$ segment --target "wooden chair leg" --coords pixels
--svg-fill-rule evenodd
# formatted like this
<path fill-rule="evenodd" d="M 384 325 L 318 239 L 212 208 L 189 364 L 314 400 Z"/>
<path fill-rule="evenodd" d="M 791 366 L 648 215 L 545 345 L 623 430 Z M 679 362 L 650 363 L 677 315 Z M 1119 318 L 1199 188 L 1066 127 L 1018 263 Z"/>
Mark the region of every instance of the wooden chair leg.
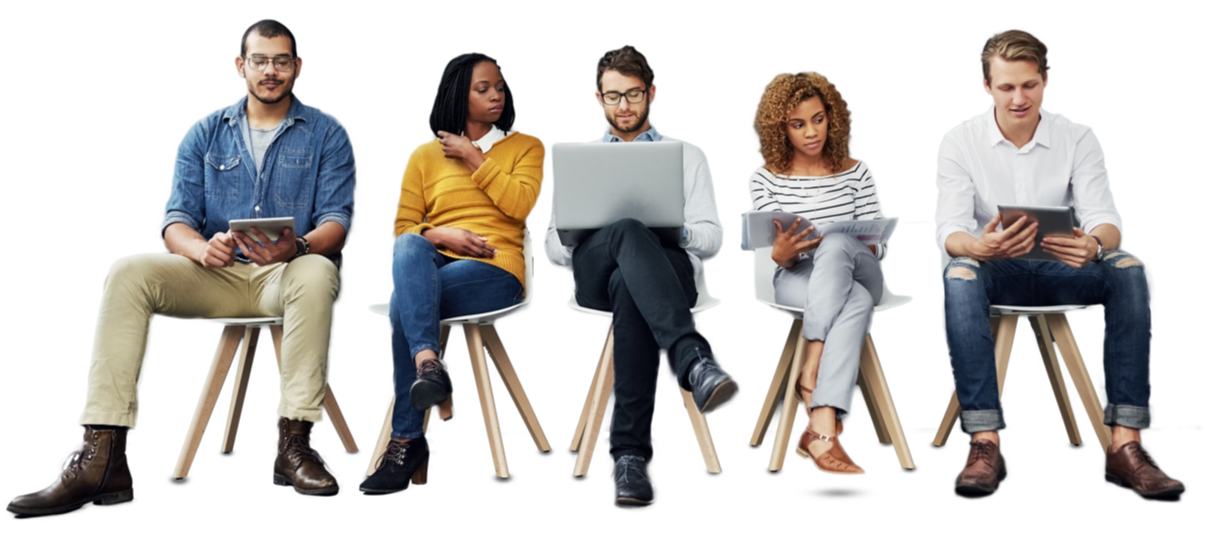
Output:
<path fill-rule="evenodd" d="M 242 407 L 245 399 L 249 376 L 252 368 L 260 330 L 259 326 L 247 326 L 245 330 L 242 347 L 230 404 L 226 429 L 221 450 L 222 453 L 230 453 L 233 449 L 241 416 Z"/>
<path fill-rule="evenodd" d="M 795 347 L 801 332 L 802 318 L 795 318 L 786 340 L 763 405 L 760 412 L 749 444 L 754 447 L 761 445 L 771 421 L 772 416 L 786 388 L 789 365 L 793 358 Z"/>
<path fill-rule="evenodd" d="M 613 388 L 613 330 L 611 326 L 604 349 L 600 359 L 597 372 L 589 393 L 589 408 L 587 413 L 586 424 L 579 447 L 573 474 L 578 477 L 587 475 L 596 442 L 601 428 L 607 404 Z"/>
<path fill-rule="evenodd" d="M 1054 339 L 1070 373 L 1076 389 L 1079 393 L 1083 404 L 1103 449 L 1106 453 L 1111 443 L 1111 429 L 1103 423 L 1103 409 L 1076 343 L 1068 322 L 1064 314 L 1050 314 L 1044 316 L 1053 334 Z"/>
<path fill-rule="evenodd" d="M 598 362 L 598 365 L 588 390 L 575 433 L 573 437 L 570 449 L 574 452 L 578 451 L 581 445 L 589 417 L 589 412 L 595 388 L 595 383 L 602 378 L 602 372 L 608 364 L 606 359 L 610 358 L 612 349 L 612 332 L 611 329 Z"/>
<path fill-rule="evenodd" d="M 480 324 L 479 328 L 488 353 L 496 367 L 533 440 L 540 451 L 545 452 L 550 451 L 550 447 L 534 411 L 494 326 L 490 324 Z"/>
<path fill-rule="evenodd" d="M 858 385 L 862 393 L 863 398 L 868 409 L 879 443 L 884 444 L 891 444 L 892 440 L 883 423 L 884 415 L 880 412 L 878 403 L 873 392 L 873 385 L 867 380 L 866 375 L 868 371 L 863 354 L 861 361 L 858 374 Z"/>
<path fill-rule="evenodd" d="M 871 387 L 873 399 L 884 430 L 889 436 L 894 446 L 901 465 L 904 469 L 911 469 L 915 468 L 903 430 L 871 335 L 867 335 L 864 348 L 862 350 L 861 371 L 865 373 L 865 382 Z"/>
<path fill-rule="evenodd" d="M 246 327 L 238 325 L 231 325 L 224 328 L 197 406 L 183 445 L 173 477 L 181 480 L 187 476 L 205 430 Z"/>
<path fill-rule="evenodd" d="M 691 393 L 687 390 L 678 387 L 687 412 L 703 456 L 707 471 L 712 474 L 719 474 L 722 470 L 705 416 L 700 411 L 697 407 Z"/>
<path fill-rule="evenodd" d="M 327 413 L 344 447 L 348 453 L 355 453 L 359 451 L 357 446 L 332 390 L 329 384 L 325 384 L 325 396 L 322 401 L 322 405 Z M 283 333 L 282 325 L 270 325 L 270 332 L 273 340 L 278 366 L 280 373 L 282 366 L 281 352 Z"/>
<path fill-rule="evenodd" d="M 769 470 L 775 472 L 781 470 L 788 449 L 796 413 L 796 408 L 799 402 L 796 395 L 796 383 L 799 377 L 805 358 L 806 340 L 798 336 L 793 357 L 791 361 L 789 374 L 782 402 L 781 413 L 770 459 Z"/>
<path fill-rule="evenodd" d="M 1046 323 L 1044 315 L 1029 317 L 1029 321 L 1033 329 L 1042 358 L 1044 364 L 1071 444 L 1076 445 L 1081 445 L 1081 438 L 1071 405 L 1053 344 L 1052 335 L 1048 323 Z"/>
<path fill-rule="evenodd" d="M 488 438 L 497 477 L 505 480 L 509 475 L 499 423 L 484 351 L 483 337 L 477 324 L 462 324 L 466 338 L 481 405 Z"/>
<path fill-rule="evenodd" d="M 392 423 L 394 404 L 394 399 L 392 395 L 392 400 L 388 409 L 368 467 L 367 466 L 366 477 L 371 476 L 376 470 L 376 464 L 379 458 L 385 451 L 389 441 L 393 428 Z"/>
<path fill-rule="evenodd" d="M 1005 380 L 1007 367 L 1010 357 L 1018 316 L 1013 314 L 990 318 L 991 332 L 995 340 L 994 348 L 999 392 L 1001 397 Z M 956 393 L 954 392 L 932 445 L 939 447 L 945 445 L 961 411 Z"/>

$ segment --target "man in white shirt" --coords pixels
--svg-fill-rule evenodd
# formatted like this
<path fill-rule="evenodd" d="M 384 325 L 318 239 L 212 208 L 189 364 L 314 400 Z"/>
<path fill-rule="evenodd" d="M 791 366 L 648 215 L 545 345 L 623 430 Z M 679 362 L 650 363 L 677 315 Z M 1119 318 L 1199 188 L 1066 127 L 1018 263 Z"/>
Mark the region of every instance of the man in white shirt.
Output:
<path fill-rule="evenodd" d="M 971 434 L 971 449 L 966 466 L 955 483 L 958 495 L 979 496 L 993 493 L 1006 474 L 997 431 L 1005 427 L 999 396 L 992 338 L 988 325 L 990 304 L 1030 306 L 1073 304 L 1104 304 L 1106 327 L 1104 359 L 1108 400 L 1104 423 L 1113 429 L 1106 464 L 1106 479 L 1150 498 L 1177 498 L 1184 490 L 1183 484 L 1166 476 L 1141 447 L 1140 429 L 1148 428 L 1150 317 L 1147 283 L 1141 260 L 1121 250 L 1121 223 L 1109 187 L 1103 152 L 1091 129 L 1040 109 L 1047 81 L 1046 46 L 1024 31 L 1008 31 L 989 38 L 982 53 L 984 86 L 994 100 L 994 108 L 951 129 L 941 144 L 938 165 L 937 243 L 951 259 L 944 273 L 947 336 L 964 431 Z M 1022 218 L 1001 229 L 999 204 L 1071 207 L 1078 222 L 1072 236 L 1045 236 L 1039 247 L 1058 261 L 1017 260 L 1036 246 L 1037 225 Z"/>
<path fill-rule="evenodd" d="M 627 217 L 595 232 L 573 248 L 561 245 L 553 215 L 547 233 L 546 252 L 553 263 L 573 266 L 578 305 L 613 313 L 614 367 L 614 414 L 610 434 L 616 490 L 615 502 L 620 505 L 645 505 L 653 502 L 653 490 L 645 467 L 653 453 L 650 436 L 660 349 L 667 351 L 669 363 L 683 388 L 692 392 L 697 408 L 706 413 L 732 398 L 738 386 L 715 362 L 708 342 L 696 331 L 690 310 L 697 300 L 696 276 L 702 271 L 701 260 L 715 255 L 721 247 L 722 231 L 715 205 L 711 179 L 704 153 L 697 147 L 684 142 L 685 225 L 678 243 L 666 244 L 641 222 Z M 596 96 L 611 126 L 602 142 L 640 142 L 665 140 L 648 121 L 650 106 L 655 97 L 654 75 L 644 56 L 630 45 L 606 53 L 598 63 Z"/>

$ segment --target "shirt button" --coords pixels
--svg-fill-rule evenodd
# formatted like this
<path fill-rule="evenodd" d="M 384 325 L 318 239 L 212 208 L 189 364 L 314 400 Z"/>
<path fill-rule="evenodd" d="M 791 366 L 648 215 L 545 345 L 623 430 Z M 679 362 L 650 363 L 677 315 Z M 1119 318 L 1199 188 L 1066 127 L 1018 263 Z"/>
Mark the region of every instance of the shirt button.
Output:
<path fill-rule="evenodd" d="M 260 207 L 259 206 L 255 206 L 255 211 L 259 211 L 260 209 Z"/>
<path fill-rule="evenodd" d="M 225 165 L 220 165 L 220 170 L 225 170 Z"/>

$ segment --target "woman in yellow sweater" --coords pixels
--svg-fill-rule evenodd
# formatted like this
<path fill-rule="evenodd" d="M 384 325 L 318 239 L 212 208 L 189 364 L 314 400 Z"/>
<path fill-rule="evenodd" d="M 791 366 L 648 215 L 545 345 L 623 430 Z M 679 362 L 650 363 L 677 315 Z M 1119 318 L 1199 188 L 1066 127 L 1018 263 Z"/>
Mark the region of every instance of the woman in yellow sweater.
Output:
<path fill-rule="evenodd" d="M 430 450 L 422 432 L 424 410 L 442 404 L 442 417 L 450 416 L 447 403 L 452 386 L 439 353 L 440 319 L 498 310 L 520 303 L 524 294 L 525 261 L 523 251 L 525 221 L 539 194 L 545 150 L 540 140 L 511 130 L 515 115 L 512 95 L 495 60 L 481 54 L 465 54 L 450 61 L 445 70 L 429 121 L 436 138 L 413 151 L 404 174 L 396 221 L 393 266 L 394 290 L 390 305 L 395 391 L 391 441 L 378 464 L 378 470 L 362 483 L 360 490 L 371 495 L 405 490 L 409 483 L 425 484 Z"/>

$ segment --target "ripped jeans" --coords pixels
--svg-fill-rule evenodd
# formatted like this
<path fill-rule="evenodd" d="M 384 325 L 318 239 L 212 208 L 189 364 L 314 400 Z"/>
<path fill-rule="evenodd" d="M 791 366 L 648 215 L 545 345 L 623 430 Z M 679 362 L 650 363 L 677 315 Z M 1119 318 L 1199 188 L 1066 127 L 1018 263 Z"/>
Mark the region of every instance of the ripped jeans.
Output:
<path fill-rule="evenodd" d="M 1135 257 L 1121 250 L 1105 252 L 1104 259 L 1077 269 L 1060 262 L 1011 259 L 978 261 L 965 257 L 953 259 L 944 270 L 946 332 L 964 431 L 971 434 L 1005 428 L 999 394 L 989 315 L 991 305 L 1037 306 L 1103 304 L 1105 308 L 1104 368 L 1108 402 L 1105 408 L 1105 424 L 1141 429 L 1149 426 L 1149 357 L 1151 330 L 1148 287 L 1142 263 Z"/>

